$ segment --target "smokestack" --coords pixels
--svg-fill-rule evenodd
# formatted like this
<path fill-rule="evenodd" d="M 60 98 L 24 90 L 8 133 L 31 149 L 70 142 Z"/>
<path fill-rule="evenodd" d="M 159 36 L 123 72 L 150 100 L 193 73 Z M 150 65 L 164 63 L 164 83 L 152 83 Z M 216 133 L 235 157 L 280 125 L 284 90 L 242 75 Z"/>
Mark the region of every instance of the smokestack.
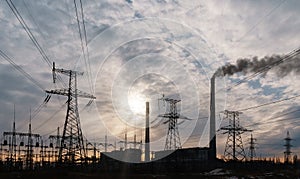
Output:
<path fill-rule="evenodd" d="M 145 161 L 147 161 L 145 162 L 150 161 L 150 137 L 149 122 L 149 102 L 146 102 L 146 121 L 145 136 Z"/>
<path fill-rule="evenodd" d="M 210 143 L 209 141 L 210 154 L 209 154 L 211 159 L 215 159 L 216 157 L 216 136 L 215 119 L 215 74 L 214 74 L 211 79 L 211 91 L 210 108 L 210 130 L 209 137 Z"/>

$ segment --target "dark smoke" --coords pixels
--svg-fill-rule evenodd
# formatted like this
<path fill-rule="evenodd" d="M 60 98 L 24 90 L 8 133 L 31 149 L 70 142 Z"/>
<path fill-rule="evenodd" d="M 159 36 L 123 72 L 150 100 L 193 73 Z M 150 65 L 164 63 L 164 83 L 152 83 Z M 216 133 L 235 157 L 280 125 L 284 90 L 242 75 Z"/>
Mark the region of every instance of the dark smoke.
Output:
<path fill-rule="evenodd" d="M 265 56 L 264 58 L 258 59 L 258 57 L 253 57 L 252 59 L 246 58 L 237 59 L 236 64 L 227 64 L 221 67 L 216 71 L 215 76 L 219 77 L 228 75 L 229 76 L 233 75 L 237 73 L 241 73 L 245 75 L 249 73 L 255 73 L 265 69 L 271 66 L 275 63 L 285 58 L 285 56 L 277 55 L 274 55 L 270 56 Z M 298 56 L 296 56 L 284 61 L 278 65 L 270 69 L 274 70 L 277 76 L 279 77 L 283 77 L 293 72 L 296 74 L 300 74 L 300 60 Z M 270 70 L 266 70 L 263 74 L 266 75 L 266 73 Z"/>

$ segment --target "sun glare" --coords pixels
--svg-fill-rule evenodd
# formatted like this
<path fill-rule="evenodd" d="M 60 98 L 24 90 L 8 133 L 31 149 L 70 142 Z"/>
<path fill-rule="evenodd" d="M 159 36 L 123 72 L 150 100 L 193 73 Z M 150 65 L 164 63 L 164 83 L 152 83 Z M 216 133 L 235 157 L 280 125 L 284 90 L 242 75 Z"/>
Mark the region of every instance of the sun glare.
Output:
<path fill-rule="evenodd" d="M 146 97 L 145 97 L 142 95 L 134 93 L 130 93 L 128 96 L 128 103 L 132 112 L 136 115 L 141 115 L 145 114 L 145 107 Z"/>

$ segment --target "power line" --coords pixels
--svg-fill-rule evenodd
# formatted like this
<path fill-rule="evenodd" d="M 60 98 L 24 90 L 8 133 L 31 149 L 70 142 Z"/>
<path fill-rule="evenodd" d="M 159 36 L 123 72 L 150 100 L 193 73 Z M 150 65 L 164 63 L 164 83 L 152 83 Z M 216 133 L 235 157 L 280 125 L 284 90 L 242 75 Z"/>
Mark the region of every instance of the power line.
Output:
<path fill-rule="evenodd" d="M 55 129 L 41 136 L 44 137 L 50 135 L 48 134 L 52 134 L 52 133 L 57 131 L 57 129 Z M 61 128 L 65 125 L 63 124 L 58 127 Z"/>
<path fill-rule="evenodd" d="M 297 119 L 300 118 L 300 117 L 289 117 L 291 118 L 286 118 L 280 119 L 273 121 L 262 123 L 256 125 L 266 124 L 269 124 L 278 122 L 285 121 L 293 119 Z M 293 121 L 296 122 L 300 122 L 298 121 Z"/>
<path fill-rule="evenodd" d="M 52 115 L 46 120 L 45 121 L 35 128 L 32 130 L 35 131 L 37 129 L 41 128 L 43 126 L 48 122 L 55 116 L 59 113 L 57 112 L 60 112 L 64 107 L 67 103 L 67 102 L 63 104 L 59 109 L 55 111 L 53 115 Z"/>
<path fill-rule="evenodd" d="M 275 66 L 276 66 L 286 61 L 293 59 L 293 57 L 294 57 L 300 54 L 300 48 L 298 48 L 292 51 L 282 58 L 281 58 L 277 61 L 276 61 L 271 64 L 267 65 L 264 67 L 260 69 L 251 75 L 246 77 L 245 78 L 240 80 L 233 85 L 229 86 L 227 89 L 227 91 L 229 91 L 233 88 L 240 85 L 241 84 L 248 81 L 253 78 L 269 70 Z"/>
<path fill-rule="evenodd" d="M 11 0 L 6 0 L 7 3 L 10 8 L 22 26 L 23 28 L 26 32 L 31 40 L 38 50 L 41 55 L 42 55 L 43 59 L 48 65 L 50 68 L 52 65 L 52 63 L 51 62 L 38 42 L 34 36 L 26 23 L 23 18 L 20 14 Z"/>
<path fill-rule="evenodd" d="M 272 120 L 272 119 L 276 119 L 283 116 L 297 112 L 299 112 L 300 110 L 300 109 L 298 109 L 296 110 L 287 112 L 283 114 L 277 115 L 279 116 L 272 117 L 266 120 L 263 121 L 265 122 L 259 122 L 245 126 L 248 127 L 264 124 L 268 124 L 278 122 L 292 119 L 296 119 L 295 117 L 285 118 L 276 120 Z"/>
<path fill-rule="evenodd" d="M 89 52 L 87 40 L 87 35 L 84 17 L 84 13 L 83 9 L 82 0 L 80 0 L 81 10 L 82 18 L 83 28 L 85 40 L 85 44 L 87 53 L 87 59 L 88 65 L 89 77 L 91 82 L 91 86 L 90 86 L 92 91 L 90 92 L 94 93 L 94 90 L 92 85 L 92 81 L 93 77 L 92 75 L 90 63 Z"/>
<path fill-rule="evenodd" d="M 6 0 L 7 3 L 9 7 L 22 26 L 23 28 L 26 32 L 30 39 L 41 55 L 43 60 L 47 63 L 50 68 L 52 68 L 52 64 L 50 60 L 38 42 L 23 18 L 17 9 L 14 4 L 11 0 Z M 60 76 L 59 75 L 58 78 L 62 83 L 65 87 L 66 85 Z"/>
<path fill-rule="evenodd" d="M 2 57 L 4 59 L 10 63 L 15 69 L 21 73 L 35 85 L 43 91 L 44 91 L 44 89 L 42 85 L 38 82 L 29 74 L 25 71 L 18 65 L 7 55 L 1 50 L 0 49 L 0 54 Z"/>
<path fill-rule="evenodd" d="M 90 69 L 90 65 L 88 65 L 88 59 L 87 59 L 89 55 L 85 53 L 88 53 L 88 49 L 86 50 L 85 51 L 84 45 L 82 33 L 81 27 L 80 23 L 78 10 L 76 0 L 74 0 L 75 11 L 77 22 L 79 35 L 80 37 L 81 47 L 85 64 L 88 78 L 88 82 L 90 87 L 91 93 L 93 93 L 92 84 L 91 84 Z M 84 21 L 83 8 L 81 0 L 80 0 L 81 14 L 81 16 L 83 24 L 83 32 L 85 40 L 85 45 L 87 49 L 87 39 L 85 25 Z"/>
<path fill-rule="evenodd" d="M 260 24 L 264 21 L 263 20 L 269 16 L 283 4 L 286 0 L 284 0 L 280 2 L 273 8 L 264 16 L 251 27 L 246 33 L 239 38 L 236 42 L 239 42 L 244 38 L 251 32 Z"/>
<path fill-rule="evenodd" d="M 270 103 L 266 103 L 259 105 L 250 107 L 238 110 L 236 111 L 244 111 L 252 109 L 254 109 L 265 106 L 274 104 L 279 103 L 281 102 L 290 100 L 296 98 L 300 97 L 300 95 L 296 95 L 296 96 L 291 97 L 275 101 L 269 102 Z"/>
<path fill-rule="evenodd" d="M 36 117 L 43 107 L 45 107 L 49 100 L 50 100 L 51 96 L 52 95 L 47 95 L 44 101 L 35 109 L 33 113 L 32 118 L 33 119 Z"/>

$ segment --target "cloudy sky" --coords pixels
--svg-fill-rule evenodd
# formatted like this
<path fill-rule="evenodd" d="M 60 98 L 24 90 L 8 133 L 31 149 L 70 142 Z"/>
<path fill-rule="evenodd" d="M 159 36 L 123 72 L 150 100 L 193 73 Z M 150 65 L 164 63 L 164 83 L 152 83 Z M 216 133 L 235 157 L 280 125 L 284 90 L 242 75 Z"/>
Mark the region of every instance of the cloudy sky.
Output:
<path fill-rule="evenodd" d="M 103 142 L 105 133 L 111 143 L 122 140 L 126 131 L 131 142 L 135 133 L 140 141 L 143 137 L 145 101 L 150 101 L 153 150 L 163 150 L 167 127 L 157 116 L 168 110 L 168 105 L 159 100 L 164 93 L 166 97 L 182 100 L 177 106 L 181 114 L 193 120 L 187 121 L 180 120 L 179 130 L 183 147 L 208 146 L 207 118 L 209 114 L 209 80 L 218 68 L 229 63 L 235 63 L 238 58 L 249 58 L 288 54 L 299 47 L 300 25 L 299 12 L 300 2 L 296 0 L 250 1 L 177 1 L 173 0 L 139 1 L 130 0 L 124 1 L 100 0 L 82 1 L 83 17 L 79 0 L 76 3 L 82 40 L 81 43 L 74 1 L 69 0 L 59 1 L 16 1 L 12 1 L 47 57 L 43 57 L 11 10 L 6 1 L 0 1 L 0 50 L 8 56 L 14 63 L 34 80 L 30 80 L 1 56 L 0 65 L 0 106 L 0 132 L 9 131 L 12 127 L 14 103 L 16 107 L 16 127 L 18 131 L 27 131 L 30 107 L 33 115 L 32 124 L 33 132 L 41 134 L 46 139 L 49 134 L 55 134 L 57 127 L 63 126 L 66 110 L 66 97 L 53 95 L 47 105 L 42 105 L 46 95 L 44 90 L 64 88 L 62 81 L 52 84 L 52 72 L 47 60 L 56 62 L 56 67 L 81 71 L 85 74 L 78 77 L 78 89 L 93 94 L 98 98 L 87 108 L 88 99 L 79 99 L 79 109 L 83 134 L 88 140 Z M 228 125 L 222 118 L 222 110 L 240 110 L 266 103 L 299 95 L 300 83 L 297 69 L 283 76 L 273 69 L 263 76 L 258 76 L 228 90 L 225 90 L 246 76 L 242 73 L 216 78 L 217 104 L 217 128 Z M 299 127 L 300 107 L 299 97 L 282 102 L 243 111 L 240 117 L 240 124 L 250 129 L 257 140 L 257 154 L 264 156 L 283 156 L 283 139 L 289 130 L 293 141 L 292 151 L 299 155 L 300 143 L 300 131 Z M 217 134 L 218 154 L 223 155 L 227 135 Z M 250 132 L 243 135 L 245 149 L 247 149 Z M 68 76 L 60 75 L 66 84 Z M 85 25 L 86 35 L 85 39 L 82 17 Z"/>

